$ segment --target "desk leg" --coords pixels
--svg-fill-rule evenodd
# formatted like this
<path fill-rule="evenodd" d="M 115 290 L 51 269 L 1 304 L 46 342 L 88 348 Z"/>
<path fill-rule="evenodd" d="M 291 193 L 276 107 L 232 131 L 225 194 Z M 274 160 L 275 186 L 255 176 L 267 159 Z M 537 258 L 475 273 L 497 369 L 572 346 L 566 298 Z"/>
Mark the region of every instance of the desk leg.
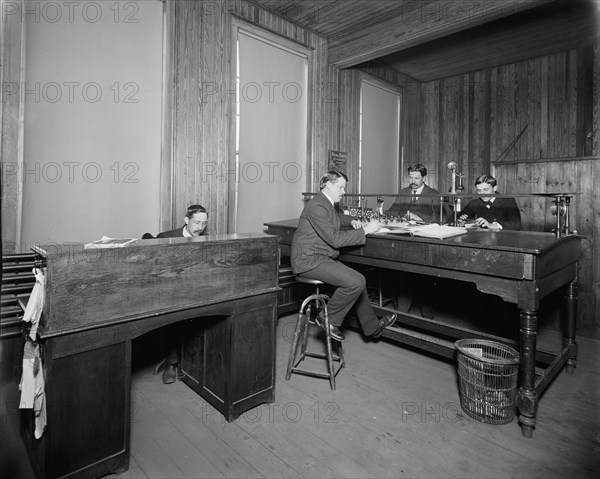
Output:
<path fill-rule="evenodd" d="M 520 387 L 517 397 L 517 405 L 519 412 L 519 421 L 522 426 L 522 435 L 531 439 L 536 422 L 536 415 L 538 400 L 535 388 L 536 339 L 537 333 L 537 311 L 528 311 L 520 310 L 520 353 L 521 357 L 520 372 Z"/>
<path fill-rule="evenodd" d="M 575 340 L 576 334 L 577 308 L 578 296 L 578 284 L 576 279 L 568 285 L 566 293 L 566 313 L 565 336 L 563 340 L 563 347 L 568 349 L 568 358 L 566 364 L 565 369 L 568 374 L 572 374 L 576 366 L 578 351 L 578 347 Z"/>

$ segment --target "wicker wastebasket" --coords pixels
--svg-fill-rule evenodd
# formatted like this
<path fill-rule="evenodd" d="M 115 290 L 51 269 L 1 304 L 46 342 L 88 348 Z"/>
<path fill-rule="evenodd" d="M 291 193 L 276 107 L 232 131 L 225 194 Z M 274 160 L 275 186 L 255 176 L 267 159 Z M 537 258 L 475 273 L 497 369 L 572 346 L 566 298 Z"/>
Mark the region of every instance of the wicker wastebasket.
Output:
<path fill-rule="evenodd" d="M 455 342 L 457 350 L 460 402 L 463 410 L 467 415 L 482 422 L 496 425 L 510 423 L 514 418 L 518 376 L 519 354 L 516 350 L 503 344 L 488 340 L 470 339 L 462 339 Z"/>

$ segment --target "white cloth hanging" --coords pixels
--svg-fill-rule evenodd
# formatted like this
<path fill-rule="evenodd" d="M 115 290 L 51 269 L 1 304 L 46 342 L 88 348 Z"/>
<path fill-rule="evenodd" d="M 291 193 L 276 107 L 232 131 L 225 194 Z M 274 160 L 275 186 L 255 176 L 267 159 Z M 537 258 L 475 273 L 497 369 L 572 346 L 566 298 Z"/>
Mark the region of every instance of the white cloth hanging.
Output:
<path fill-rule="evenodd" d="M 22 377 L 19 387 L 21 391 L 21 397 L 19 407 L 21 409 L 33 409 L 35 417 L 35 430 L 34 435 L 37 440 L 41 437 L 46 427 L 47 421 L 45 395 L 45 384 L 42 364 L 38 344 L 31 341 L 27 340 L 24 348 Z"/>
<path fill-rule="evenodd" d="M 45 298 L 45 273 L 40 269 L 34 267 L 33 271 L 36 281 L 26 307 L 23 318 L 23 321 L 27 322 L 31 322 L 31 326 L 29 335 L 34 342 L 37 338 L 37 332 L 40 318 L 43 310 Z"/>

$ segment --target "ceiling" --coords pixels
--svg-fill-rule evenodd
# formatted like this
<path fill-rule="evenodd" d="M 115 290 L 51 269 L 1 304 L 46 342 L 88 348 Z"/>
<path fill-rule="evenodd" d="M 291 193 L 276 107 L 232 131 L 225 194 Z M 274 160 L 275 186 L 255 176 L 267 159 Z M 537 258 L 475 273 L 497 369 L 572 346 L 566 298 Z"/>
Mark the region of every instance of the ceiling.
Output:
<path fill-rule="evenodd" d="M 371 62 L 385 65 L 423 82 L 479 70 L 599 43 L 599 0 L 329 0 L 250 0 L 255 4 L 327 38 L 329 63 L 343 69 Z"/>

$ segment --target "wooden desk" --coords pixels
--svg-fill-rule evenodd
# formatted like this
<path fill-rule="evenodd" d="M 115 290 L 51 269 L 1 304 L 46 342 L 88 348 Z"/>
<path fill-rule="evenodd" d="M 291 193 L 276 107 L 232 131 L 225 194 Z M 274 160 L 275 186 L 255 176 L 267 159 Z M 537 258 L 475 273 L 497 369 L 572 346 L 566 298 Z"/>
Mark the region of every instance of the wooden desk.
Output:
<path fill-rule="evenodd" d="M 520 318 L 520 385 L 517 400 L 523 436 L 531 437 L 535 426 L 538 397 L 565 365 L 567 372 L 572 373 L 576 363 L 577 349 L 575 338 L 577 307 L 577 274 L 580 251 L 580 237 L 573 235 L 558 238 L 552 234 L 539 232 L 470 230 L 466 235 L 440 240 L 418 238 L 405 235 L 379 234 L 369 236 L 364 246 L 343 249 L 340 259 L 344 262 L 415 273 L 461 281 L 473 282 L 480 291 L 499 296 L 505 301 L 518 305 Z M 455 352 L 452 345 L 409 334 L 408 329 L 415 326 L 427 331 L 458 339 L 486 336 L 412 315 L 400 313 L 395 327 L 384 331 L 385 337 L 453 358 Z M 566 299 L 565 335 L 562 350 L 556 353 L 536 350 L 537 319 L 540 300 L 564 285 L 568 285 Z M 297 225 L 297 219 L 267 223 L 269 233 L 280 236 L 281 256 L 290 256 L 292 238 Z M 536 365 L 545 367 L 536 375 Z M 402 331 L 399 326 L 407 327 L 407 331 Z"/>
<path fill-rule="evenodd" d="M 41 477 L 97 477 L 128 468 L 130 444 L 130 388 L 132 340 L 159 327 L 185 320 L 186 324 L 205 325 L 193 341 L 186 341 L 182 356 L 183 379 L 231 422 L 247 409 L 274 400 L 275 370 L 275 329 L 278 286 L 278 237 L 248 234 L 199 237 L 146 240 L 124 248 L 83 250 L 81 245 L 54 245 L 38 252 L 46 259 L 46 300 L 39 330 L 46 384 L 48 426 L 40 441 L 33 438 L 31 421 L 23 423 L 23 430 L 34 468 Z"/>

